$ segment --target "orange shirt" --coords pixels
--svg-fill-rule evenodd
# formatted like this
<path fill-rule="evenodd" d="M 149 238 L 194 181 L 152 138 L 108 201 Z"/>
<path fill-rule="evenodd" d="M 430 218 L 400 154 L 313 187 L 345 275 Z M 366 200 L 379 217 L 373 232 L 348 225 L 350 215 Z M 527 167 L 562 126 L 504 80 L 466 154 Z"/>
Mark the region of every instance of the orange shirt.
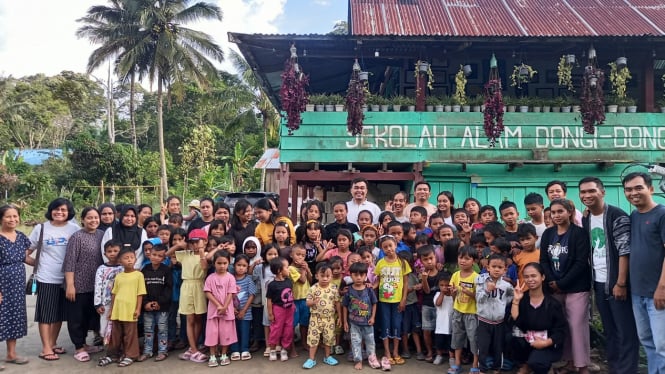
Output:
<path fill-rule="evenodd" d="M 526 251 L 521 251 L 518 255 L 514 255 L 513 258 L 514 263 L 518 266 L 518 278 L 521 285 L 523 282 L 522 271 L 525 266 L 529 263 L 534 262 L 539 263 L 540 259 L 540 249 L 535 250 L 530 252 Z"/>

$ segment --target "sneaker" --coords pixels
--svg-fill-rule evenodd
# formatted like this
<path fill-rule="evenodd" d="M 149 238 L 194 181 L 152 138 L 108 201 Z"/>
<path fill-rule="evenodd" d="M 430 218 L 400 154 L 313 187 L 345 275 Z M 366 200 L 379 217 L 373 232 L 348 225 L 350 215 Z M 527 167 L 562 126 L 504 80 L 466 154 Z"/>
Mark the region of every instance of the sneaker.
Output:
<path fill-rule="evenodd" d="M 371 355 L 369 356 L 368 357 L 368 361 L 369 365 L 372 369 L 376 369 L 381 368 L 381 364 L 379 362 L 376 356 L 377 355 Z"/>
<path fill-rule="evenodd" d="M 400 355 L 402 358 L 406 359 L 410 359 L 412 357 L 409 351 L 403 351 Z"/>
<path fill-rule="evenodd" d="M 339 355 L 340 355 L 344 354 L 344 350 L 341 345 L 338 345 L 334 346 L 334 354 Z"/>
<path fill-rule="evenodd" d="M 289 357 L 288 355 L 288 351 L 284 349 L 283 348 L 280 352 L 280 360 L 283 362 L 288 361 Z"/>
<path fill-rule="evenodd" d="M 269 355 L 269 360 L 272 361 L 277 361 L 277 352 L 274 350 L 270 350 Z"/>
<path fill-rule="evenodd" d="M 442 355 L 436 355 L 435 359 L 433 360 L 433 364 L 436 365 L 441 365 L 443 363 L 444 359 Z"/>
<path fill-rule="evenodd" d="M 390 361 L 388 358 L 389 357 L 383 356 L 380 363 L 382 371 L 389 371 L 391 370 L 391 366 Z"/>
<path fill-rule="evenodd" d="M 179 359 L 187 361 L 190 360 L 191 354 L 192 356 L 192 351 L 189 349 L 179 355 L 178 356 Z"/>
<path fill-rule="evenodd" d="M 338 365 L 339 362 L 334 357 L 330 356 L 323 358 L 323 362 L 330 366 L 334 366 Z"/>
<path fill-rule="evenodd" d="M 233 361 L 237 361 L 241 359 L 241 357 L 240 352 L 233 352 L 230 357 L 230 360 Z"/>
<path fill-rule="evenodd" d="M 208 367 L 215 367 L 219 366 L 217 359 L 214 355 L 211 355 L 208 361 Z"/>
<path fill-rule="evenodd" d="M 271 353 L 270 347 L 266 347 L 266 348 L 263 354 L 264 357 L 269 357 L 270 355 L 270 351 Z"/>
<path fill-rule="evenodd" d="M 223 355 L 220 357 L 219 364 L 221 366 L 225 366 L 230 364 L 230 360 L 228 356 L 227 355 Z"/>
<path fill-rule="evenodd" d="M 415 358 L 416 356 L 416 360 L 420 361 L 424 361 L 426 358 L 426 356 L 421 352 L 417 352 Z"/>

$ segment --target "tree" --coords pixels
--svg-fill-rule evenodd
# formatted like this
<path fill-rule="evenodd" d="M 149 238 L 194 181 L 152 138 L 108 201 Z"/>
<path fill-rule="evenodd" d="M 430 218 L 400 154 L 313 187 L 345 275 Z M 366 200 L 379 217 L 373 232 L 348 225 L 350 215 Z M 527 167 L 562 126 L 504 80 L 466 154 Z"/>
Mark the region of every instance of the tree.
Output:
<path fill-rule="evenodd" d="M 349 32 L 348 22 L 346 21 L 341 20 L 336 22 L 333 29 L 329 34 L 332 35 L 347 35 Z"/>

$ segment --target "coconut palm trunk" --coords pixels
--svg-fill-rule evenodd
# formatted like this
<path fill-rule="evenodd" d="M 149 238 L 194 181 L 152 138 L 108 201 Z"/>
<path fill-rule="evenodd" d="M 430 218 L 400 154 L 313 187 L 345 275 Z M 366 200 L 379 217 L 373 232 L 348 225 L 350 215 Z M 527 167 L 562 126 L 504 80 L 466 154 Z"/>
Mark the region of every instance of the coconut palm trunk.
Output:
<path fill-rule="evenodd" d="M 167 172 L 166 167 L 166 158 L 164 141 L 163 120 L 163 98 L 162 81 L 161 76 L 158 80 L 158 84 L 157 95 L 158 100 L 157 107 L 157 115 L 158 137 L 160 158 L 161 170 L 161 177 L 160 182 L 161 188 L 161 194 L 162 200 L 165 200 L 168 194 Z"/>

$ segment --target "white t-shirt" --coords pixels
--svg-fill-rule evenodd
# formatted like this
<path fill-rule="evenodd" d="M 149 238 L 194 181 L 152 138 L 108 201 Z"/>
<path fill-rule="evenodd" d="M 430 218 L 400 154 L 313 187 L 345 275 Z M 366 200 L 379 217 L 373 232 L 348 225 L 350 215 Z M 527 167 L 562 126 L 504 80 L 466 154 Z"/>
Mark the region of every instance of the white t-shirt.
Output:
<path fill-rule="evenodd" d="M 546 223 L 545 225 L 544 221 L 540 224 L 534 224 L 532 220 L 530 223 L 535 227 L 538 238 L 535 244 L 536 248 L 540 248 L 540 243 L 542 235 L 547 228 Z"/>
<path fill-rule="evenodd" d="M 381 210 L 376 204 L 371 202 L 367 200 L 360 204 L 356 204 L 354 200 L 347 201 L 347 207 L 348 211 L 347 216 L 347 221 L 357 225 L 357 221 L 359 212 L 366 210 L 370 211 L 373 216 L 373 224 L 377 224 L 378 220 Z"/>
<path fill-rule="evenodd" d="M 592 253 L 592 263 L 594 271 L 594 281 L 604 283 L 607 281 L 606 241 L 606 236 L 604 230 L 604 214 L 599 215 L 590 215 L 590 229 Z"/>
<path fill-rule="evenodd" d="M 35 249 L 38 243 L 42 224 L 44 227 L 43 241 L 36 277 L 39 282 L 54 284 L 63 284 L 64 280 L 64 273 L 62 269 L 69 239 L 73 233 L 81 229 L 78 225 L 69 221 L 63 226 L 54 226 L 48 221 L 35 226 L 29 237 L 31 244 L 31 249 Z M 32 254 L 36 257 L 36 252 Z"/>
<path fill-rule="evenodd" d="M 436 312 L 436 319 L 435 334 L 441 334 L 452 335 L 452 328 L 451 326 L 452 322 L 451 317 L 453 310 L 454 299 L 450 296 L 444 296 L 442 304 L 440 306 L 436 306 L 436 302 L 441 292 L 437 292 L 434 297 Z"/>

